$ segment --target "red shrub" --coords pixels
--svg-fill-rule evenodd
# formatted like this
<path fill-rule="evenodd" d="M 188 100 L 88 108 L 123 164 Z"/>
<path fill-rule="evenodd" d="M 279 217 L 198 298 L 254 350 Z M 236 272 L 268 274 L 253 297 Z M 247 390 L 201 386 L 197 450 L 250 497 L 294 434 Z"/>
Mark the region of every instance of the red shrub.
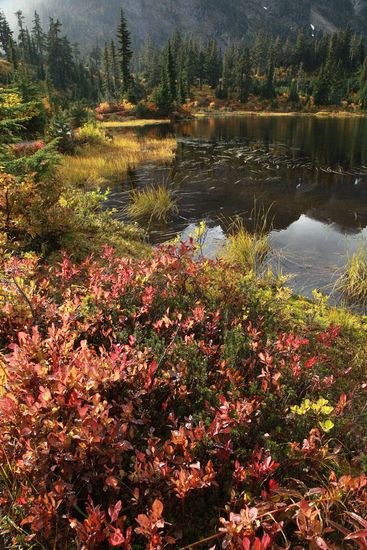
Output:
<path fill-rule="evenodd" d="M 1 510 L 23 529 L 20 534 L 8 524 L 9 537 L 18 537 L 20 544 L 41 543 L 47 547 L 103 548 L 108 546 L 160 548 L 188 544 L 208 536 L 224 548 L 267 549 L 284 543 L 284 532 L 294 541 L 323 548 L 329 540 L 363 540 L 363 536 L 351 533 L 364 527 L 357 524 L 367 511 L 366 479 L 357 472 L 350 476 L 351 428 L 344 420 L 358 392 L 357 382 L 347 398 L 341 390 L 353 375 L 329 357 L 331 340 L 335 347 L 342 334 L 333 326 L 327 332 L 304 328 L 300 335 L 274 311 L 269 312 L 269 296 L 264 300 L 254 282 L 219 262 L 199 263 L 193 259 L 190 246 L 183 245 L 179 251 L 172 247 L 157 251 L 150 260 L 118 259 L 109 248 L 98 262 L 92 258 L 76 266 L 67 257 L 55 267 L 36 266 L 33 260 L 9 259 L 3 267 L 3 291 L 7 299 L 0 302 L 0 328 L 8 379 L 0 405 L 0 454 L 3 471 L 8 471 L 0 486 Z M 321 391 L 333 406 L 334 437 L 321 430 L 317 416 L 291 414 L 291 408 Z M 339 443 L 344 437 L 350 447 L 344 450 Z M 314 380 L 316 364 L 320 378 Z M 332 383 L 322 382 L 333 374 Z"/>

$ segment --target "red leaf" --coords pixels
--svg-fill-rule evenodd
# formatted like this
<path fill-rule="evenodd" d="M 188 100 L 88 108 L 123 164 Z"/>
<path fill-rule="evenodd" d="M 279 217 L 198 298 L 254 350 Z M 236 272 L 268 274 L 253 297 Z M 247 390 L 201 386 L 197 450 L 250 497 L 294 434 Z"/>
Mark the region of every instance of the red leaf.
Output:
<path fill-rule="evenodd" d="M 120 529 L 115 529 L 114 533 L 110 536 L 108 540 L 108 541 L 110 545 L 115 547 L 124 544 L 125 540 L 125 538 L 123 534 Z"/>
<path fill-rule="evenodd" d="M 162 514 L 164 507 L 161 501 L 157 499 L 156 499 L 153 504 L 152 506 L 152 510 L 155 518 L 160 518 Z"/>
<path fill-rule="evenodd" d="M 352 533 L 345 537 L 345 540 L 350 540 L 361 539 L 359 538 L 365 539 L 367 536 L 367 529 L 363 529 Z"/>
<path fill-rule="evenodd" d="M 361 525 L 367 529 L 367 521 L 357 514 L 353 512 L 348 512 L 346 513 Z"/>
<path fill-rule="evenodd" d="M 108 510 L 109 515 L 112 523 L 116 521 L 118 518 L 122 507 L 122 503 L 121 500 L 117 502 L 114 507 L 110 506 Z"/>
<path fill-rule="evenodd" d="M 105 484 L 114 489 L 118 487 L 119 485 L 118 481 L 115 477 L 111 476 L 110 476 L 105 480 Z"/>

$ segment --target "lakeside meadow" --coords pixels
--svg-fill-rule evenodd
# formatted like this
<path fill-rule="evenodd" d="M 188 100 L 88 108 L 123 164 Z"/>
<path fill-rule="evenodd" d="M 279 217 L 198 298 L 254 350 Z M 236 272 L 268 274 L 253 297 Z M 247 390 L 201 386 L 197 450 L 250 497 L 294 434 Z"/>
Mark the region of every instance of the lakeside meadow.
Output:
<path fill-rule="evenodd" d="M 51 17 L 47 30 L 36 11 L 31 28 L 18 10 L 16 32 L 0 10 L 0 548 L 6 550 L 196 550 L 362 549 L 367 547 L 367 113 L 367 48 L 364 36 L 348 27 L 330 35 L 310 27 L 313 33 L 274 37 L 261 34 L 221 49 L 216 41 L 175 32 L 166 44 L 139 48 L 122 9 L 114 40 L 85 54 L 63 35 L 62 22 Z"/>

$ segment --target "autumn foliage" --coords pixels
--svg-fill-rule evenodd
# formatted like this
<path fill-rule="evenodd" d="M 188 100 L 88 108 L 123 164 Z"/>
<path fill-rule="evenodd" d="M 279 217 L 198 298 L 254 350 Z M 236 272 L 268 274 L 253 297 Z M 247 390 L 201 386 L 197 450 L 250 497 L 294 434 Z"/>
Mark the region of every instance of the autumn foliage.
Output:
<path fill-rule="evenodd" d="M 5 547 L 104 549 L 109 547 L 150 549 L 194 547 L 215 548 L 265 550 L 269 548 L 365 548 L 367 544 L 367 479 L 363 472 L 366 435 L 364 366 L 353 351 L 353 334 L 345 335 L 341 326 L 322 327 L 308 318 L 296 325 L 287 309 L 288 297 L 281 288 L 267 289 L 224 263 L 196 261 L 191 245 L 182 244 L 179 250 L 173 246 L 155 251 L 147 260 L 117 258 L 113 250 L 106 248 L 101 259 L 90 258 L 78 266 L 66 257 L 56 267 L 38 266 L 36 258 L 6 258 L 1 267 L 0 336 L 3 394 L 0 403 L 0 516 L 0 530 Z"/>

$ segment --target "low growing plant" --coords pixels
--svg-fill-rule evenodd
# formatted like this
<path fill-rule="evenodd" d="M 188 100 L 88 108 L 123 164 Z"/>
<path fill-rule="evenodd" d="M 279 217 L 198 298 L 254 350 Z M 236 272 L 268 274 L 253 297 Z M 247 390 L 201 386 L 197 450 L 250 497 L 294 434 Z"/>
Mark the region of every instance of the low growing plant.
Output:
<path fill-rule="evenodd" d="M 366 431 L 366 329 L 329 325 L 327 313 L 316 324 L 303 324 L 290 305 L 288 294 L 260 285 L 254 276 L 221 261 L 199 260 L 190 242 L 154 250 L 152 257 L 136 260 L 120 256 L 111 248 L 78 264 L 65 255 L 59 263 L 41 265 L 35 256 L 3 256 L 0 266 L 0 363 L 2 367 L 0 410 L 0 532 L 3 548 L 60 548 L 101 549 L 111 547 L 130 549 L 188 548 L 262 549 L 300 547 L 315 548 L 361 548 L 366 545 L 367 479 L 364 472 Z M 302 302 L 303 318 L 313 305 Z"/>

